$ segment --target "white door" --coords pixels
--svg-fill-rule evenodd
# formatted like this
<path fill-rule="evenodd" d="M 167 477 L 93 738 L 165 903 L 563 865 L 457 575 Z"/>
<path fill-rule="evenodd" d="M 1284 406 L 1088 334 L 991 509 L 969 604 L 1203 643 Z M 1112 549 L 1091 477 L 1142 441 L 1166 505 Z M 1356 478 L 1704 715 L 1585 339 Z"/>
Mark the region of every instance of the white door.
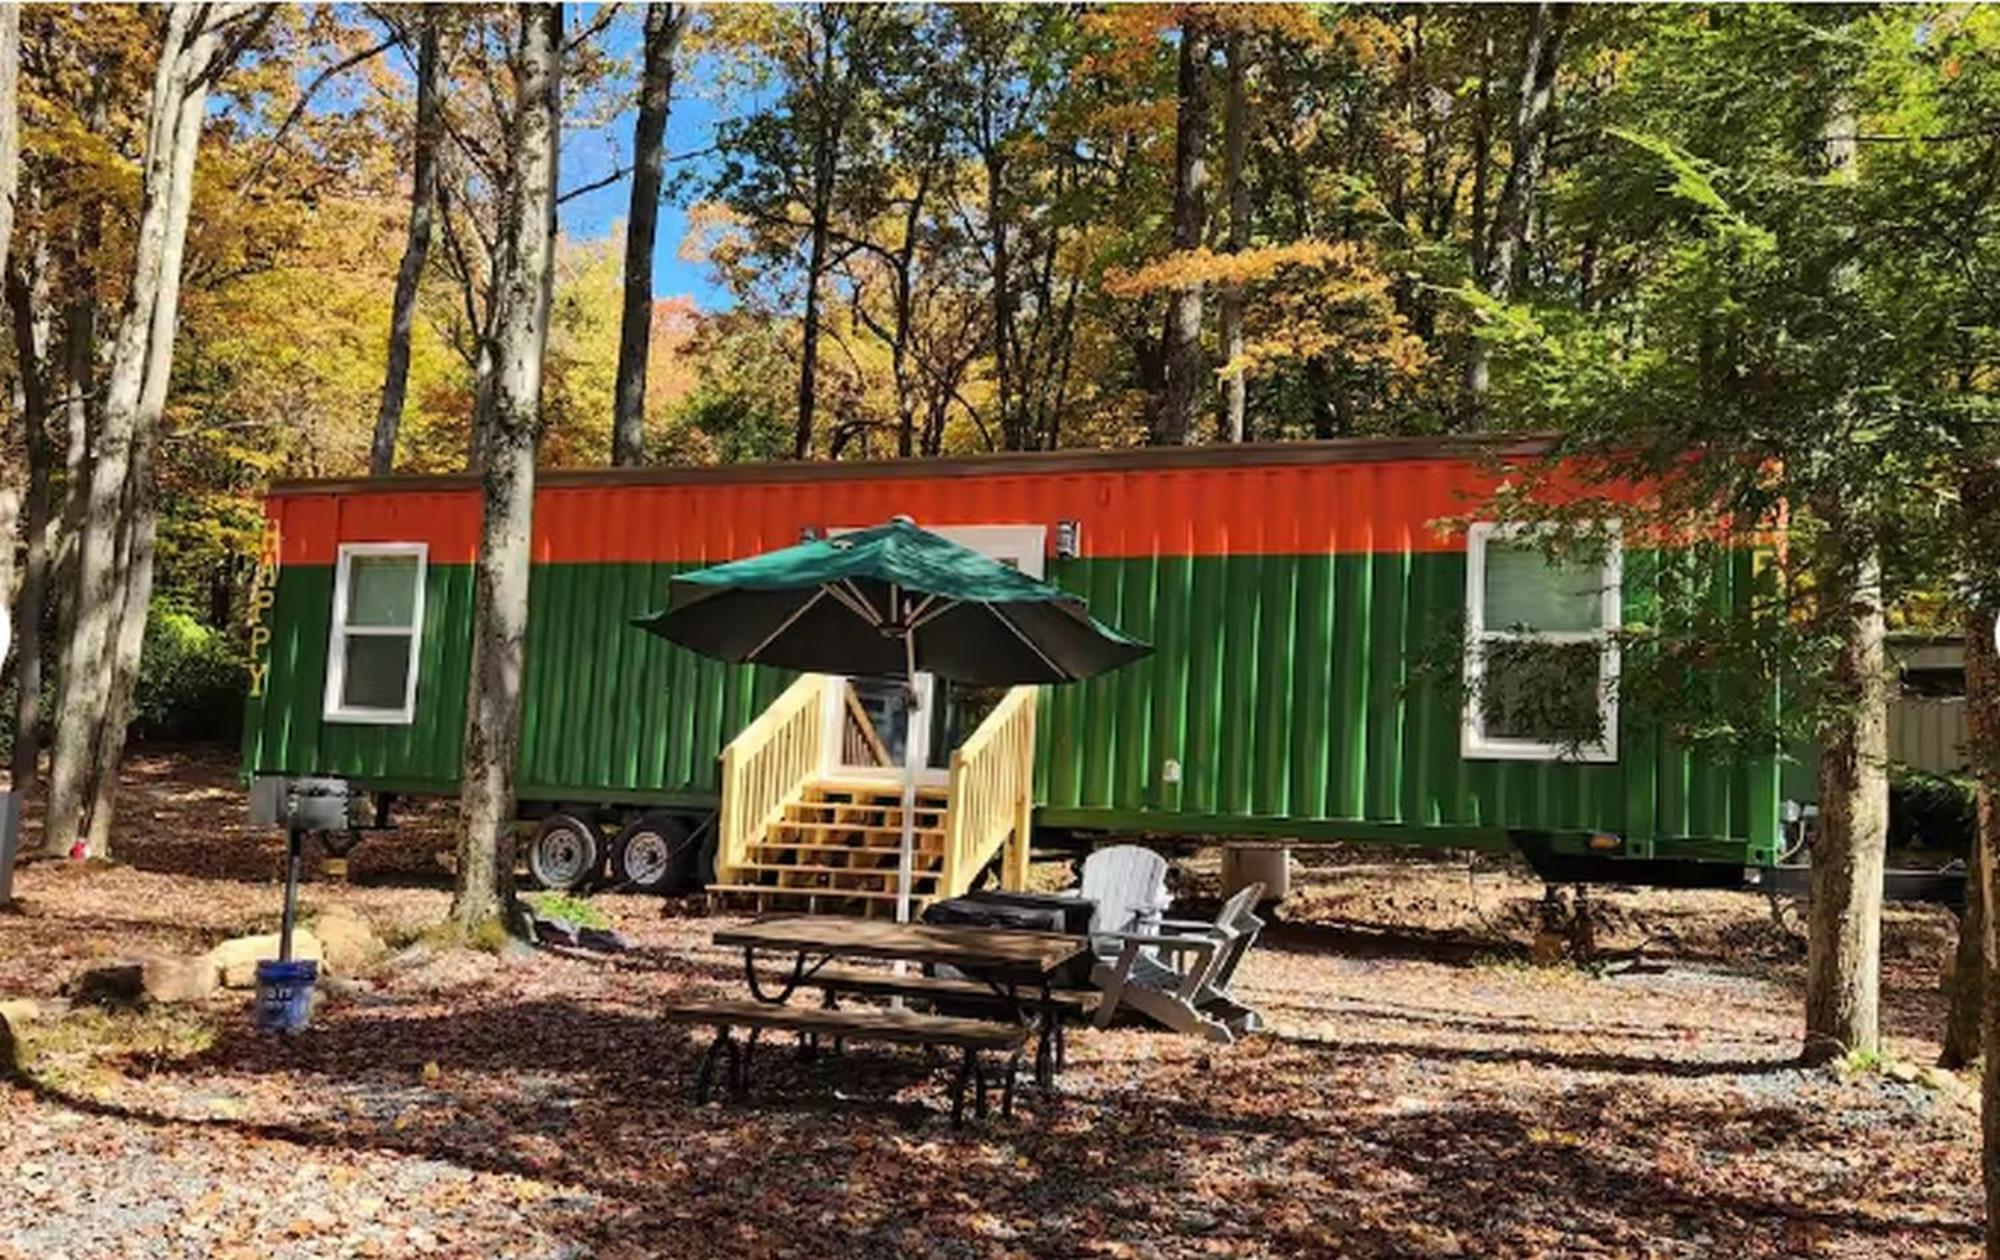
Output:
<path fill-rule="evenodd" d="M 900 782 L 906 739 L 915 739 L 920 783 L 942 785 L 948 780 L 949 753 L 977 724 L 971 719 L 989 706 L 988 689 L 962 689 L 926 673 L 918 674 L 915 709 L 912 713 L 903 679 L 849 677 L 849 688 L 828 688 L 825 747 L 831 749 L 829 772 L 843 779 L 873 779 Z M 917 522 L 925 528 L 1040 580 L 1045 574 L 1046 527 L 1038 525 L 932 526 Z M 873 756 L 873 745 L 860 734 L 850 717 L 849 693 L 872 726 L 884 756 Z M 830 535 L 850 533 L 864 526 L 831 529 Z"/>

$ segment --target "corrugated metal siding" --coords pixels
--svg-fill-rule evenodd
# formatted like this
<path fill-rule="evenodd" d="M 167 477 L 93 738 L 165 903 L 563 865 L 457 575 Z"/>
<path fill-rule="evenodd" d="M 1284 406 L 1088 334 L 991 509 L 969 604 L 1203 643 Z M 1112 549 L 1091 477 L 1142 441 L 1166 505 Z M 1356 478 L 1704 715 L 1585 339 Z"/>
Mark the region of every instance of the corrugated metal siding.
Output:
<path fill-rule="evenodd" d="M 1670 747 L 1628 703 L 1621 714 L 1620 760 L 1612 765 L 1462 759 L 1458 694 L 1451 677 L 1466 580 L 1463 554 L 1364 554 L 1068 562 L 1053 566 L 1052 578 L 1086 597 L 1100 614 L 1156 644 L 1155 655 L 1110 677 L 1049 692 L 1042 731 L 1040 787 L 1043 803 L 1061 808 L 1396 825 L 1607 830 L 1628 836 L 1772 838 L 1777 773 L 1772 762 L 1721 762 Z M 1647 563 L 1628 554 L 1628 606 L 1643 605 Z M 1167 761 L 1179 762 L 1179 782 L 1168 781 Z"/>
<path fill-rule="evenodd" d="M 719 664 L 631 626 L 632 617 L 658 611 L 672 573 L 689 565 L 537 565 L 531 587 L 521 761 L 523 790 L 588 799 L 590 793 L 705 793 L 717 790 L 717 758 L 722 747 L 781 692 L 792 676 L 784 671 Z"/>
<path fill-rule="evenodd" d="M 1927 772 L 1940 774 L 1961 772 L 1966 768 L 1967 709 L 1964 697 L 1920 697 L 1900 696 L 1890 702 L 1888 714 L 1889 756 L 1891 760 Z"/>
<path fill-rule="evenodd" d="M 638 795 L 704 794 L 715 790 L 720 747 L 788 685 L 789 673 L 710 661 L 630 626 L 629 618 L 658 609 L 673 565 L 536 566 L 531 583 L 519 788 L 524 795 L 583 800 Z M 416 719 L 409 727 L 321 721 L 334 570 L 327 566 L 290 566 L 280 577 L 274 609 L 268 699 L 252 699 L 246 725 L 246 764 L 258 773 L 337 774 L 387 781 L 415 790 L 455 791 L 460 769 L 471 626 L 473 569 L 468 565 L 432 565 L 429 570 Z"/>
<path fill-rule="evenodd" d="M 250 699 L 245 722 L 246 762 L 255 771 L 271 773 L 322 773 L 447 785 L 457 782 L 461 758 L 473 593 L 473 571 L 469 565 L 431 565 L 428 570 L 415 721 L 406 727 L 322 722 L 334 574 L 331 566 L 288 566 L 281 572 L 268 622 L 272 630 L 265 695 Z"/>

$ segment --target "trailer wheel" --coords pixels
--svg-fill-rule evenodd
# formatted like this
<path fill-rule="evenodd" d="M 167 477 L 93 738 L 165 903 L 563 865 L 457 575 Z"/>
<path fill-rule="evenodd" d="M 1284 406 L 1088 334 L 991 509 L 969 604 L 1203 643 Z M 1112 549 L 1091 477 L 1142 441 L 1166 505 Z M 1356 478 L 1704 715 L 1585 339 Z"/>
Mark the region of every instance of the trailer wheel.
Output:
<path fill-rule="evenodd" d="M 602 867 L 603 843 L 597 828 L 590 822 L 572 814 L 558 812 L 547 816 L 541 823 L 529 847 L 528 866 L 531 876 L 543 888 L 562 891 L 574 890 L 585 886 L 597 877 Z"/>
<path fill-rule="evenodd" d="M 612 871 L 615 882 L 636 892 L 672 895 L 683 892 L 691 881 L 694 853 L 691 825 L 684 816 L 655 810 L 642 816 L 621 830 L 612 848 Z"/>

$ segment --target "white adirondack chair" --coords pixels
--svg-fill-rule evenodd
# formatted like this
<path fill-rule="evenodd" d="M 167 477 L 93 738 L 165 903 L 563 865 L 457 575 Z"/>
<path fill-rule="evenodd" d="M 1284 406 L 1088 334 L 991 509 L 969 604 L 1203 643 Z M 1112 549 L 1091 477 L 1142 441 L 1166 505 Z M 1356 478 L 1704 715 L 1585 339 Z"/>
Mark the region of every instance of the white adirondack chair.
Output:
<path fill-rule="evenodd" d="M 1095 903 L 1090 929 L 1093 940 L 1106 934 L 1149 931 L 1159 922 L 1171 901 L 1166 884 L 1169 864 L 1161 854 L 1137 845 L 1115 845 L 1092 851 L 1084 861 L 1078 895 Z"/>
<path fill-rule="evenodd" d="M 1213 922 L 1161 919 L 1148 931 L 1114 932 L 1094 939 L 1100 947 L 1092 979 L 1105 993 L 1095 1024 L 1106 1028 L 1120 1006 L 1131 1008 L 1173 1030 L 1225 1043 L 1262 1027 L 1259 1013 L 1235 1000 L 1227 990 L 1236 969 L 1264 924 L 1253 911 L 1265 887 L 1253 882 L 1226 901 Z M 1102 944 L 1116 942 L 1116 956 L 1107 955 Z"/>

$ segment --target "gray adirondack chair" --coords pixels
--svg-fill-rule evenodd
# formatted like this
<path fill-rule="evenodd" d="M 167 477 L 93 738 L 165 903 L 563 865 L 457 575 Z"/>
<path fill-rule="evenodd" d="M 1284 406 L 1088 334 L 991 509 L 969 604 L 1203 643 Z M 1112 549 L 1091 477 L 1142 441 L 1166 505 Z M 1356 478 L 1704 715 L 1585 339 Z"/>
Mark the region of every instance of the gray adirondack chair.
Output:
<path fill-rule="evenodd" d="M 1105 993 L 1095 1024 L 1106 1028 L 1120 1006 L 1132 1009 L 1171 1029 L 1225 1043 L 1263 1027 L 1259 1014 L 1230 995 L 1229 984 L 1264 923 L 1253 911 L 1265 887 L 1253 882 L 1228 899 L 1212 922 L 1161 919 L 1148 931 L 1113 932 L 1102 937 L 1092 979 Z M 1116 956 L 1110 956 L 1101 946 L 1115 941 Z"/>

